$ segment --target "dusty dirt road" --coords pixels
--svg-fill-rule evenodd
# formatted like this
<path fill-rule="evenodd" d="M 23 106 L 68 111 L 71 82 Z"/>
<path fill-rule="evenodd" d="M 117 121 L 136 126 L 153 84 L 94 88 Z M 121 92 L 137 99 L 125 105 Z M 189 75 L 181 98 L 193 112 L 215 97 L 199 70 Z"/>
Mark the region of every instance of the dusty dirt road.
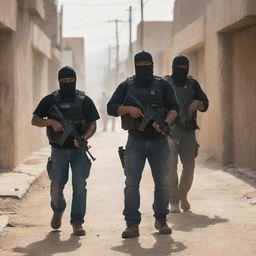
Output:
<path fill-rule="evenodd" d="M 17 206 L 17 214 L 11 217 L 11 223 L 12 227 L 8 227 L 4 236 L 0 238 L 0 255 L 40 256 L 62 255 L 75 256 L 116 256 L 120 255 L 143 256 L 191 255 L 196 256 L 256 256 L 256 206 L 252 205 L 245 197 L 248 193 L 255 193 L 255 188 L 225 172 L 214 170 L 201 166 L 197 166 L 193 188 L 189 196 L 192 207 L 191 212 L 168 215 L 168 222 L 172 227 L 173 235 L 159 235 L 154 228 L 154 220 L 152 216 L 153 185 L 149 167 L 145 168 L 141 186 L 141 202 L 142 222 L 140 226 L 141 236 L 137 239 L 131 239 L 123 240 L 120 235 L 125 226 L 122 215 L 123 201 L 124 176 L 117 155 L 117 147 L 124 144 L 126 140 L 126 133 L 108 133 L 98 133 L 91 143 L 93 147 L 92 151 L 98 159 L 93 165 L 88 183 L 88 204 L 85 225 L 87 235 L 81 238 L 72 236 L 72 230 L 69 223 L 71 188 L 70 182 L 66 187 L 65 192 L 68 204 L 63 219 L 63 224 L 60 231 L 52 231 L 49 224 L 52 215 L 49 205 L 49 182 L 46 173 L 34 184 L 27 195 Z"/>

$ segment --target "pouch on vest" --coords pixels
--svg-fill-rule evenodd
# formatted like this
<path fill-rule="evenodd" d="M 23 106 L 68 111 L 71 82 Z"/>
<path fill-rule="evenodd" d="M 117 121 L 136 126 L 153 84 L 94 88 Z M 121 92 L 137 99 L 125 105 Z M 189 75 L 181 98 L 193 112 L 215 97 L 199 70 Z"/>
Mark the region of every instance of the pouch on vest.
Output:
<path fill-rule="evenodd" d="M 161 78 L 154 76 L 150 87 L 144 88 L 142 88 L 136 87 L 136 82 L 134 78 L 134 77 L 127 79 L 128 88 L 127 93 L 127 94 L 123 103 L 123 105 L 130 106 L 138 107 L 129 96 L 129 94 L 133 95 L 143 104 L 151 106 L 157 113 L 157 114 L 161 118 L 165 118 L 166 114 L 166 109 L 164 108 L 161 84 Z M 122 126 L 123 130 L 138 130 L 143 119 L 141 118 L 135 119 L 130 116 L 130 114 L 128 114 L 121 116 Z"/>
<path fill-rule="evenodd" d="M 189 76 L 187 79 L 186 85 L 183 87 L 176 87 L 174 82 L 170 75 L 165 77 L 169 82 L 170 82 L 173 87 L 175 91 L 177 102 L 179 106 L 179 113 L 177 118 L 175 122 L 177 126 L 180 126 L 184 128 L 187 132 L 193 131 L 199 128 L 197 125 L 197 116 L 196 111 L 193 115 L 192 119 L 188 118 L 187 111 L 189 106 L 194 99 L 195 97 L 194 83 L 193 78 Z"/>

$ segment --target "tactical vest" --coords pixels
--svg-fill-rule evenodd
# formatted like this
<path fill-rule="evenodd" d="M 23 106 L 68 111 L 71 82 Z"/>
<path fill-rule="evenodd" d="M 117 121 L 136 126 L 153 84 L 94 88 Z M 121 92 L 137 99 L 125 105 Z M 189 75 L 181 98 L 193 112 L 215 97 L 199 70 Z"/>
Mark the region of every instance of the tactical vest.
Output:
<path fill-rule="evenodd" d="M 190 104 L 194 99 L 195 97 L 195 91 L 194 86 L 195 86 L 193 78 L 190 76 L 188 76 L 186 83 L 184 87 L 180 87 L 176 86 L 171 76 L 166 76 L 165 78 L 172 84 L 175 91 L 177 102 L 179 106 L 179 114 L 177 119 L 176 120 L 176 125 L 181 126 L 187 130 L 188 131 L 190 131 L 198 129 L 196 122 L 197 115 L 196 112 L 193 114 L 192 119 L 188 118 L 187 111 Z"/>
<path fill-rule="evenodd" d="M 54 95 L 54 100 L 55 104 L 62 113 L 65 118 L 65 119 L 70 120 L 75 127 L 80 136 L 84 135 L 88 127 L 88 124 L 85 118 L 84 114 L 82 110 L 83 108 L 83 104 L 85 97 L 85 96 L 84 92 L 77 90 L 75 95 L 71 101 L 69 102 L 66 101 L 61 98 L 59 94 L 59 90 L 52 92 L 53 97 Z M 50 144 L 55 143 L 58 141 L 62 134 L 62 132 L 56 132 L 51 128 L 53 127 L 48 126 L 47 129 L 47 134 Z M 48 119 L 53 119 L 55 118 L 50 115 L 49 114 Z"/>
<path fill-rule="evenodd" d="M 129 96 L 130 94 L 135 96 L 141 103 L 142 105 L 147 106 L 151 106 L 157 113 L 158 117 L 164 119 L 166 115 L 167 112 L 165 107 L 164 106 L 162 91 L 161 84 L 162 80 L 160 77 L 154 76 L 150 86 L 146 88 L 140 88 L 136 86 L 136 82 L 135 77 L 128 78 L 127 81 L 127 85 L 128 87 L 126 96 L 123 103 L 124 106 L 131 106 L 138 107 Z M 121 116 L 122 126 L 123 130 L 137 130 L 142 120 L 141 118 L 136 119 L 132 118 L 130 114 L 128 114 Z"/>

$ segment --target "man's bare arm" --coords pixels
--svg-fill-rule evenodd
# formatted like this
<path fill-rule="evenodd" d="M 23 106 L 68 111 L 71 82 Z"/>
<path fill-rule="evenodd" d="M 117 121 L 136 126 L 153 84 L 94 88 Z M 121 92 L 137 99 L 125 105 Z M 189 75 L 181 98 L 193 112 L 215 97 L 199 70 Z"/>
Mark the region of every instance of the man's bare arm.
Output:
<path fill-rule="evenodd" d="M 95 134 L 97 127 L 96 121 L 89 123 L 88 129 L 85 135 L 84 134 L 84 139 L 87 140 L 93 136 Z"/>
<path fill-rule="evenodd" d="M 175 110 L 169 110 L 164 121 L 171 127 L 173 122 L 174 122 L 177 116 L 177 111 Z M 159 123 L 158 125 L 155 121 L 153 124 L 154 129 L 158 132 L 164 135 L 164 133 L 160 128 Z"/>
<path fill-rule="evenodd" d="M 94 135 L 96 131 L 97 127 L 96 121 L 89 123 L 89 125 L 86 133 L 83 137 L 85 141 L 86 141 Z M 75 139 L 73 140 L 75 141 L 73 141 L 76 148 L 80 148 L 79 142 Z"/>
<path fill-rule="evenodd" d="M 173 125 L 172 124 L 175 120 L 177 116 L 177 114 L 178 114 L 176 110 L 169 110 L 165 119 L 165 122 L 169 124 L 169 125 Z"/>
<path fill-rule="evenodd" d="M 63 131 L 64 130 L 61 124 L 55 120 L 49 119 L 45 119 L 38 117 L 40 116 L 34 115 L 31 121 L 31 124 L 34 126 L 40 127 L 44 127 L 51 126 L 55 132 Z"/>
<path fill-rule="evenodd" d="M 124 106 L 122 105 L 118 107 L 117 111 L 117 115 L 120 116 L 127 114 L 130 114 L 133 118 L 138 119 L 136 118 L 144 117 L 144 116 L 141 110 L 138 108 L 131 106 Z"/>

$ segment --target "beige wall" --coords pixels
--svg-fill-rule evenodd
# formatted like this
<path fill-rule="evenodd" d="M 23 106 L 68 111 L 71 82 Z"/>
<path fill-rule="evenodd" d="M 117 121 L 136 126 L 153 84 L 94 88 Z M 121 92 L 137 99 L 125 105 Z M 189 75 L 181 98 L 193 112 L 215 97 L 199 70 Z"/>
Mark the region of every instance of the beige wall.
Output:
<path fill-rule="evenodd" d="M 23 2 L 18 2 L 19 4 L 15 10 L 15 20 L 17 21 L 15 31 L 0 30 L 0 124 L 1 129 L 0 138 L 0 171 L 4 169 L 11 169 L 17 164 L 23 161 L 33 151 L 38 149 L 47 143 L 45 133 L 45 129 L 36 128 L 31 125 L 31 119 L 33 111 L 39 102 L 49 91 L 49 87 L 48 83 L 49 79 L 49 63 L 58 63 L 58 60 L 52 58 L 52 50 L 51 41 L 47 36 L 34 22 L 35 17 L 32 19 L 28 9 L 23 6 Z"/>
<path fill-rule="evenodd" d="M 176 34 L 173 38 L 173 52 L 176 56 L 177 53 L 186 52 L 190 52 L 198 49 L 202 47 L 205 41 L 205 24 L 206 20 L 204 16 L 202 16 L 194 21 L 186 27 L 184 28 Z"/>
<path fill-rule="evenodd" d="M 0 29 L 8 29 L 15 30 L 16 28 L 16 16 L 17 4 L 17 0 L 1 0 L 0 3 Z"/>
<path fill-rule="evenodd" d="M 17 30 L 14 36 L 14 45 L 15 65 L 14 69 L 15 89 L 15 108 L 14 125 L 15 147 L 15 160 L 14 165 L 20 162 L 28 156 L 31 152 L 40 148 L 41 146 L 46 145 L 45 133 L 44 129 L 33 127 L 30 123 L 33 111 L 43 96 L 48 95 L 48 59 L 51 55 L 50 51 L 51 45 L 49 38 L 33 23 L 25 11 L 18 13 L 17 20 L 18 18 Z"/>
<path fill-rule="evenodd" d="M 171 72 L 171 62 L 168 62 L 168 58 L 172 59 L 175 55 L 182 53 L 187 54 L 190 59 L 190 73 L 197 79 L 208 96 L 210 103 L 207 113 L 203 114 L 199 114 L 199 122 L 201 129 L 198 133 L 198 139 L 201 145 L 201 149 L 209 153 L 222 164 L 236 163 L 251 167 L 256 167 L 255 154 L 256 150 L 255 146 L 256 136 L 255 128 L 256 124 L 255 113 L 256 106 L 255 89 L 255 77 L 254 66 L 256 55 L 256 34 L 255 30 L 256 18 L 256 1 L 252 0 L 221 0 L 203 1 L 207 4 L 201 9 L 201 18 L 193 11 L 185 13 L 187 8 L 193 3 L 194 9 L 197 9 L 199 1 L 194 1 L 176 0 L 175 11 L 176 15 L 173 22 L 175 33 L 170 41 L 170 46 L 161 52 L 161 58 L 162 68 L 165 73 L 168 68 Z M 182 20 L 176 17 L 185 17 L 187 13 L 190 18 Z"/>
<path fill-rule="evenodd" d="M 256 78 L 255 66 L 256 60 L 256 25 L 238 32 L 234 34 L 233 39 L 233 91 L 232 95 L 233 109 L 233 157 L 235 162 L 239 164 L 252 166 L 256 169 L 256 160 L 255 158 L 256 148 Z"/>
<path fill-rule="evenodd" d="M 13 32 L 2 31 L 0 30 L 0 86 L 0 125 L 1 129 L 0 136 L 0 172 L 2 168 L 3 169 L 8 168 L 13 164 L 14 160 L 14 153 L 13 155 L 15 141 L 14 134 L 14 128 L 13 123 L 15 107 L 14 102 L 14 82 L 13 71 L 14 67 L 13 38 Z"/>
<path fill-rule="evenodd" d="M 152 54 L 154 62 L 154 73 L 157 75 L 163 75 L 163 73 L 161 67 L 162 60 L 161 59 L 161 52 L 168 47 L 168 45 L 171 39 L 172 29 L 172 23 L 170 22 L 160 22 L 155 21 L 151 22 L 144 22 L 144 49 L 142 49 L 149 52 Z M 140 51 L 140 40 L 141 36 L 140 34 L 141 24 L 140 24 L 137 29 L 137 51 Z"/>
<path fill-rule="evenodd" d="M 64 56 L 62 58 L 62 64 L 63 66 L 70 65 L 74 68 L 77 74 L 77 88 L 83 90 L 84 92 L 85 88 L 85 57 L 84 42 L 84 38 L 63 38 L 63 55 L 65 55 L 66 50 L 70 51 L 71 55 L 71 59 L 66 62 L 67 58 Z"/>
<path fill-rule="evenodd" d="M 199 17 L 203 15 L 205 12 L 205 7 L 206 3 L 211 1 L 213 0 L 177 0 L 175 1 L 174 10 L 174 18 L 173 33 L 175 34 L 182 30 L 185 27 L 190 24 Z"/>
<path fill-rule="evenodd" d="M 57 74 L 60 68 L 61 56 L 61 44 L 62 28 L 61 30 L 62 23 L 61 19 L 62 13 L 57 13 L 57 6 L 53 0 L 46 0 L 42 1 L 45 12 L 45 19 L 39 19 L 33 20 L 37 25 L 44 33 L 47 37 L 51 39 L 50 46 L 47 50 L 49 55 L 48 60 L 48 85 L 49 91 L 53 91 L 58 89 L 58 85 Z M 43 43 L 43 45 L 47 45 L 49 43 Z M 41 39 L 36 41 L 42 41 Z"/>
<path fill-rule="evenodd" d="M 208 152 L 212 154 L 217 160 L 223 164 L 233 163 L 235 160 L 232 153 L 234 133 L 233 132 L 232 114 L 235 110 L 232 106 L 232 97 L 231 99 L 233 85 L 232 82 L 232 56 L 232 40 L 231 33 L 234 33 L 238 29 L 244 29 L 255 21 L 255 14 L 252 18 L 252 10 L 255 10 L 256 15 L 256 2 L 245 0 L 241 1 L 233 0 L 228 0 L 224 1 L 217 1 L 208 4 L 206 10 L 206 28 L 205 51 L 205 82 L 207 85 L 207 91 L 211 104 L 208 112 L 205 118 L 207 120 L 205 128 L 204 126 L 205 133 L 211 129 L 211 136 L 204 142 L 204 146 Z M 232 3 L 232 9 L 230 7 Z"/>

